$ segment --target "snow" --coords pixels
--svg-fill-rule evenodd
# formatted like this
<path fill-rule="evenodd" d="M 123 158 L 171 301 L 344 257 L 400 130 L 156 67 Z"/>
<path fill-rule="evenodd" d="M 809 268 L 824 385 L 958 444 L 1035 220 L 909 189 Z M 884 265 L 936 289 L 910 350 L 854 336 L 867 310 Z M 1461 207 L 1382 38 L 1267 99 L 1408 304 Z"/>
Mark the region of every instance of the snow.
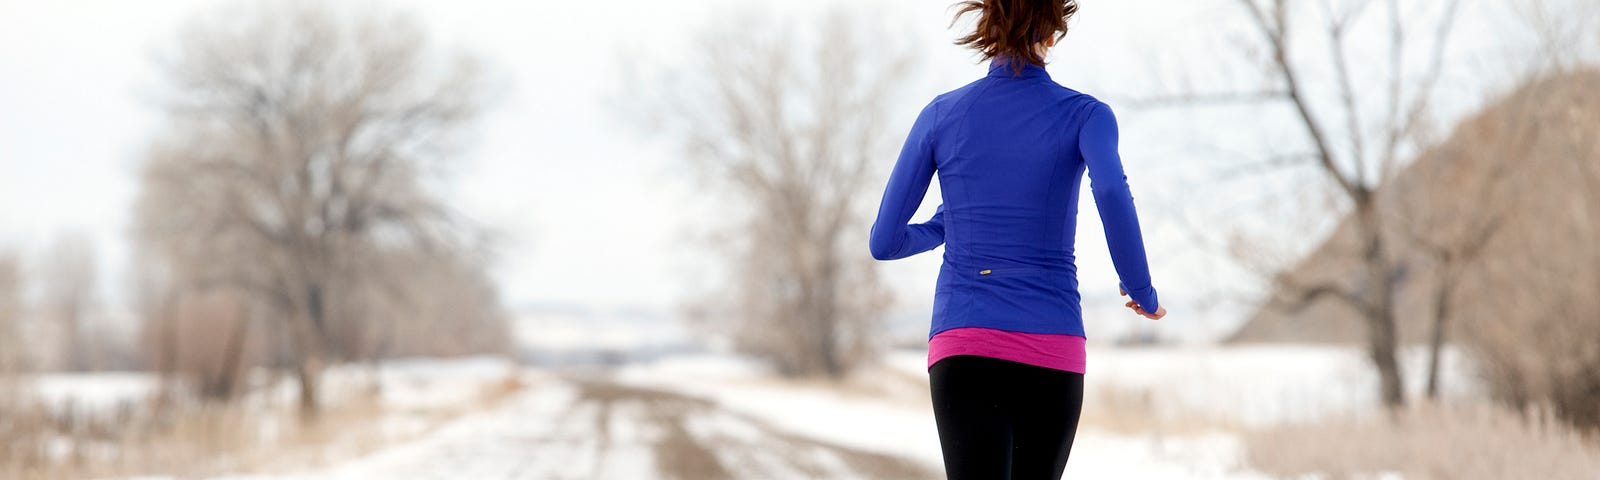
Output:
<path fill-rule="evenodd" d="M 476 396 L 481 386 L 516 373 L 519 367 L 508 358 L 492 356 L 446 359 L 395 359 L 385 361 L 375 367 L 368 364 L 339 365 L 324 371 L 325 394 L 335 401 L 352 394 L 371 383 L 375 371 L 383 387 L 382 400 L 389 406 L 404 408 L 429 408 L 461 402 Z M 134 372 L 105 372 L 101 373 L 56 373 L 31 376 L 31 389 L 25 390 L 41 403 L 56 410 L 71 409 L 80 413 L 105 413 L 115 408 L 140 403 L 150 398 L 160 388 L 160 379 L 153 374 Z M 271 395 L 281 402 L 293 401 L 296 390 L 294 382 L 284 377 L 255 371 L 253 378 L 265 378 L 273 384 L 256 390 L 254 396 Z M 266 399 L 254 398 L 246 401 L 261 401 Z"/>
<path fill-rule="evenodd" d="M 517 399 L 511 407 L 473 414 L 458 420 L 419 440 L 399 445 L 319 471 L 276 475 L 241 475 L 216 478 L 235 480 L 297 479 L 452 478 L 523 478 L 517 474 L 536 467 L 549 476 L 527 478 L 580 478 L 586 474 L 588 463 L 582 454 L 592 450 L 581 444 L 540 444 L 523 441 L 523 434 L 575 428 L 565 410 L 575 393 L 572 388 L 559 385 L 540 385 Z"/>
<path fill-rule="evenodd" d="M 482 387 L 515 375 L 519 367 L 508 358 L 494 356 L 482 356 L 447 360 L 431 359 L 405 359 L 384 361 L 379 368 L 379 375 L 383 385 L 382 400 L 386 406 L 415 409 L 436 408 L 469 401 L 478 396 Z M 335 382 L 338 375 L 357 375 L 357 372 L 334 370 Z"/>
<path fill-rule="evenodd" d="M 678 357 L 624 368 L 614 379 L 629 384 L 674 390 L 711 399 L 727 410 L 757 418 L 794 433 L 842 445 L 906 457 L 938 471 L 943 464 L 937 434 L 924 384 L 915 401 L 900 397 L 874 397 L 814 386 L 781 384 L 764 377 L 759 367 L 742 360 L 708 354 Z M 1341 388 L 1340 384 L 1322 385 L 1297 380 L 1360 366 L 1345 361 L 1350 353 L 1342 349 L 1250 348 L 1235 349 L 1167 349 L 1094 351 L 1089 355 L 1101 370 L 1086 387 L 1091 393 L 1098 388 L 1153 388 L 1182 400 L 1172 408 L 1199 406 L 1210 412 L 1232 412 L 1240 407 L 1236 400 L 1261 392 L 1289 400 Z M 1080 429 L 1067 472 L 1068 478 L 1158 478 L 1251 479 L 1267 477 L 1243 467 L 1244 448 L 1237 435 L 1220 431 L 1189 436 L 1165 435 L 1127 435 L 1086 426 Z M 925 352 L 904 351 L 891 354 L 886 362 L 893 369 L 925 378 Z M 1324 411 L 1362 403 L 1353 399 L 1348 402 L 1307 403 L 1288 411 Z M 1270 410 L 1259 418 L 1263 421 L 1289 419 Z M 1255 378 L 1256 370 L 1270 372 L 1277 368 L 1282 373 Z M 1249 385 L 1255 391 L 1227 391 Z M 1196 388 L 1206 382 L 1214 382 L 1210 388 Z M 1223 377 L 1237 380 L 1214 383 Z"/>
<path fill-rule="evenodd" d="M 1165 415 L 1195 414 L 1257 426 L 1317 420 L 1331 414 L 1355 414 L 1378 411 L 1378 380 L 1363 351 L 1355 346 L 1279 346 L 1196 347 L 1141 349 L 1094 349 L 1089 353 L 1090 363 L 1085 387 L 1090 391 L 1111 388 L 1147 392 Z M 1442 380 L 1447 397 L 1467 397 L 1478 388 L 1456 351 L 1446 351 Z M 1410 374 L 1407 378 L 1412 395 L 1420 394 L 1426 350 L 1413 348 L 1402 352 L 1403 371 Z"/>
<path fill-rule="evenodd" d="M 498 358 L 397 361 L 381 365 L 385 404 L 415 409 L 438 408 L 460 400 L 473 386 L 497 381 L 518 367 L 526 388 L 496 407 L 475 411 L 432 430 L 405 429 L 411 440 L 324 467 L 273 474 L 245 473 L 220 478 L 233 480 L 298 479 L 566 478 L 639 479 L 685 477 L 682 455 L 707 454 L 732 478 L 884 478 L 862 469 L 862 457 L 900 459 L 912 466 L 894 477 L 937 477 L 942 470 L 942 457 L 926 389 L 925 351 L 905 350 L 888 354 L 884 366 L 842 383 L 779 380 L 759 363 L 724 353 L 679 354 L 611 369 L 559 369 L 513 366 Z M 1064 478 L 1191 479 L 1263 479 L 1269 477 L 1248 467 L 1240 429 L 1370 410 L 1375 404 L 1372 374 L 1358 348 L 1314 346 L 1183 347 L 1134 348 L 1091 348 L 1084 423 L 1080 427 Z M 1138 392 L 1151 400 L 1151 414 L 1174 418 L 1199 417 L 1202 429 L 1144 429 L 1097 424 L 1090 418 L 1105 400 L 1102 391 Z M 1446 391 L 1464 395 L 1474 388 L 1454 352 L 1447 359 Z M 353 367 L 330 369 L 329 379 L 350 379 L 372 372 Z M 1418 350 L 1403 355 L 1410 368 L 1425 358 Z M 1385 473 L 1372 478 L 1399 479 L 1399 474 Z M 85 392 L 111 392 L 110 385 Z"/>
<path fill-rule="evenodd" d="M 66 373 L 35 375 L 32 379 L 32 393 L 42 403 L 58 413 L 70 410 L 76 413 L 102 413 L 126 405 L 133 404 L 151 396 L 156 390 L 159 383 L 153 376 L 144 373 L 110 372 L 106 373 Z"/>
<path fill-rule="evenodd" d="M 1243 446 L 1235 435 L 1217 433 L 1191 437 L 1134 437 L 1091 429 L 1079 429 L 1063 478 L 1194 479 L 1233 479 L 1238 480 L 1271 478 L 1263 474 L 1246 470 L 1242 465 Z"/>
<path fill-rule="evenodd" d="M 1158 413 L 1168 416 L 1201 415 L 1208 419 L 1234 422 L 1252 427 L 1315 420 L 1331 414 L 1356 414 L 1377 410 L 1377 379 L 1362 349 L 1349 346 L 1302 345 L 1184 346 L 1133 348 L 1089 346 L 1086 382 L 1086 404 L 1097 400 L 1096 393 L 1108 391 L 1134 392 L 1150 398 Z M 1480 388 L 1459 351 L 1447 349 L 1443 357 L 1441 383 L 1446 398 L 1469 398 L 1481 395 Z M 1422 374 L 1427 352 L 1419 347 L 1402 350 L 1402 367 L 1410 394 L 1420 394 L 1424 381 Z M 926 359 L 924 351 L 900 351 L 889 356 L 887 362 L 895 369 L 920 375 L 926 375 Z"/>
<path fill-rule="evenodd" d="M 1193 346 L 1142 348 L 1091 348 L 1086 387 L 1086 410 L 1099 400 L 1095 392 L 1110 390 L 1141 392 L 1151 399 L 1156 414 L 1168 417 L 1201 416 L 1208 422 L 1232 423 L 1252 427 L 1313 420 L 1330 414 L 1353 414 L 1376 410 L 1376 380 L 1359 347 L 1282 345 L 1278 346 Z M 762 419 L 793 433 L 852 447 L 902 456 L 937 469 L 943 462 L 924 383 L 915 401 L 900 397 L 874 397 L 814 386 L 787 385 L 770 380 L 758 365 L 732 357 L 705 354 L 675 357 L 622 369 L 614 378 L 623 383 L 675 390 L 711 399 L 727 410 Z M 1267 477 L 1244 466 L 1244 447 L 1236 432 L 1210 431 L 1189 435 L 1155 432 L 1144 435 L 1114 432 L 1086 425 L 1080 429 L 1067 471 L 1068 478 L 1162 478 L 1243 479 Z M 1447 396 L 1469 396 L 1476 388 L 1457 351 L 1446 351 L 1443 382 Z M 891 370 L 926 379 L 926 351 L 906 350 L 889 354 L 884 362 Z M 1402 355 L 1412 390 L 1420 390 L 1424 350 L 1412 349 Z"/>

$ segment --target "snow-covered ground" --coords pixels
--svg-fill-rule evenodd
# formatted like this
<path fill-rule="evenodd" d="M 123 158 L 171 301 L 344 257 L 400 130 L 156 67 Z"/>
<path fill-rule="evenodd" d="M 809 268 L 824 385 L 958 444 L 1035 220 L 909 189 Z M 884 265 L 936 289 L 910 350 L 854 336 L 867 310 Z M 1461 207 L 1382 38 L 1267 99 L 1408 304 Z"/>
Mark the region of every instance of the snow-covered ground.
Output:
<path fill-rule="evenodd" d="M 708 356 L 673 359 L 625 369 L 614 378 L 624 383 L 685 392 L 714 401 L 724 409 L 757 418 L 791 432 L 832 443 L 910 459 L 935 472 L 941 471 L 941 454 L 923 376 L 921 352 L 894 354 L 889 361 L 893 367 L 873 389 L 858 385 L 835 388 L 814 384 L 787 384 L 766 378 L 755 365 Z M 1225 433 L 1205 433 L 1188 436 L 1147 436 L 1122 434 L 1087 425 L 1079 432 L 1066 478 L 1187 478 L 1240 479 L 1265 478 L 1243 467 L 1240 439 Z"/>
<path fill-rule="evenodd" d="M 1114 389 L 1137 392 L 1149 398 L 1159 414 L 1167 416 L 1194 415 L 1256 427 L 1293 422 L 1308 422 L 1330 415 L 1353 416 L 1379 412 L 1378 380 L 1364 350 L 1354 347 L 1287 345 L 1224 347 L 1207 346 L 1170 349 L 1091 349 L 1086 386 L 1087 391 Z M 1481 398 L 1480 387 L 1457 350 L 1446 350 L 1442 358 L 1441 381 L 1444 398 Z M 1427 350 L 1420 348 L 1403 349 L 1401 359 L 1407 387 L 1414 399 L 1423 391 Z"/>
<path fill-rule="evenodd" d="M 1120 431 L 1097 425 L 1096 418 L 1109 390 L 1149 400 L 1150 413 L 1172 421 L 1197 415 L 1195 424 L 1260 426 L 1313 420 L 1329 415 L 1357 415 L 1377 410 L 1376 380 L 1360 348 L 1330 346 L 1189 346 L 1153 348 L 1091 348 L 1084 423 L 1076 439 L 1066 478 L 1180 478 L 1235 479 L 1266 478 L 1243 464 L 1244 446 L 1236 431 L 1201 427 L 1187 433 Z M 810 384 L 787 384 L 769 379 L 758 365 L 715 355 L 682 356 L 625 368 L 614 377 L 617 382 L 676 391 L 711 399 L 725 409 L 758 418 L 789 431 L 843 445 L 908 458 L 938 471 L 942 461 L 926 389 L 926 356 L 922 350 L 892 352 L 880 380 L 864 380 L 878 388 L 826 388 Z M 1476 388 L 1456 352 L 1447 352 L 1443 380 L 1447 395 L 1469 396 Z M 1407 350 L 1404 357 L 1412 390 L 1420 390 L 1424 350 Z"/>
<path fill-rule="evenodd" d="M 507 478 L 939 478 L 943 467 L 927 392 L 924 351 L 891 352 L 884 363 L 841 383 L 778 380 L 756 363 L 726 354 L 704 353 L 675 355 L 616 368 L 556 369 L 523 367 L 519 375 L 525 387 L 510 399 L 435 427 L 404 427 L 405 439 L 365 454 L 316 467 L 272 466 L 272 476 L 242 471 L 225 479 Z M 1067 469 L 1066 478 L 1255 479 L 1268 477 L 1247 465 L 1242 429 L 1315 419 L 1329 414 L 1359 414 L 1375 407 L 1372 376 L 1358 348 L 1254 345 L 1250 347 L 1091 348 L 1084 419 Z M 442 408 L 470 401 L 474 386 L 503 379 L 511 366 L 500 359 L 390 361 L 377 370 L 384 381 L 383 406 L 396 412 Z M 139 379 L 105 376 L 73 379 L 68 376 L 40 382 L 43 393 L 58 402 L 81 394 L 96 403 L 145 391 Z M 1473 388 L 1460 362 L 1448 361 L 1446 391 L 1465 396 Z M 1159 428 L 1110 421 L 1105 417 L 1131 412 L 1160 418 Z M 328 376 L 340 384 L 373 374 L 369 368 L 340 368 Z M 1141 398 L 1142 410 L 1109 403 Z M 1422 352 L 1407 352 L 1407 366 L 1419 366 Z M 1164 428 L 1186 422 L 1194 428 Z M 399 421 L 387 412 L 381 422 Z"/>

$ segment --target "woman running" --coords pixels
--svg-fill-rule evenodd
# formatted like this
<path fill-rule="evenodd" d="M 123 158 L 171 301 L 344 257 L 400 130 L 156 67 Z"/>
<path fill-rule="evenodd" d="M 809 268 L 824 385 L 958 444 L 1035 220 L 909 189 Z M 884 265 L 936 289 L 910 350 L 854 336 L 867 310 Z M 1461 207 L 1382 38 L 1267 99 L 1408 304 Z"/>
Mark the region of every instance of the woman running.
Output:
<path fill-rule="evenodd" d="M 956 17 L 977 13 L 976 30 L 956 43 L 976 49 L 990 64 L 987 76 L 934 99 L 917 117 L 890 177 L 869 240 L 873 257 L 892 261 L 946 245 L 935 292 L 928 358 L 932 401 L 947 475 L 952 479 L 1059 479 L 1068 459 L 1081 408 L 1086 353 L 1074 259 L 1074 245 L 1081 178 L 1086 169 L 1123 294 L 1132 298 L 1125 306 L 1152 320 L 1165 316 L 1149 274 L 1136 211 L 1118 153 L 1118 129 L 1111 108 L 1093 97 L 1056 84 L 1045 71 L 1045 53 L 1066 34 L 1069 19 L 1079 8 L 1074 0 L 986 0 L 961 2 Z M 943 203 L 928 222 L 908 225 L 935 174 L 939 176 Z"/>

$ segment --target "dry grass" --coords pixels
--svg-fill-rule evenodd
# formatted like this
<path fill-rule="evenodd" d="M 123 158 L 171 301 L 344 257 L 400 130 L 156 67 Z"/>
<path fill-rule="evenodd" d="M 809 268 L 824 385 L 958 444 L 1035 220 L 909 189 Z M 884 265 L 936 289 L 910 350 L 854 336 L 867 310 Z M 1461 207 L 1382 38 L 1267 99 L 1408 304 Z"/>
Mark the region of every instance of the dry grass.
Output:
<path fill-rule="evenodd" d="M 1392 420 L 1384 416 L 1366 419 L 1332 419 L 1312 424 L 1277 427 L 1245 434 L 1251 467 L 1282 477 L 1318 476 L 1338 479 L 1382 472 L 1399 472 L 1408 479 L 1487 479 L 1600 480 L 1600 446 L 1592 439 L 1587 440 L 1547 414 L 1526 419 L 1504 409 L 1487 405 L 1469 406 L 1418 405 L 1396 415 Z"/>
<path fill-rule="evenodd" d="M 133 405 L 112 416 L 64 416 L 35 405 L 7 412 L 17 428 L 7 432 L 12 454 L 0 461 L 0 477 L 26 479 L 110 477 L 149 474 L 205 475 L 262 469 L 287 458 L 312 460 L 313 452 L 335 445 L 340 452 L 360 452 L 379 445 L 379 432 L 361 426 L 380 416 L 384 410 L 369 396 L 327 410 L 319 422 L 301 424 L 291 412 L 265 413 L 237 406 L 217 405 Z"/>
<path fill-rule="evenodd" d="M 437 426 L 466 413 L 492 407 L 525 387 L 521 380 L 512 375 L 501 381 L 483 386 L 475 402 L 467 402 L 436 410 L 402 412 L 427 426 L 403 436 L 384 429 L 382 418 L 395 413 L 374 394 L 357 394 L 326 408 L 315 423 L 301 421 L 291 405 L 214 404 L 155 400 L 119 408 L 108 415 L 70 416 L 53 413 L 42 405 L 14 403 L 0 407 L 0 437 L 7 439 L 0 453 L 0 478 L 19 480 L 118 477 L 160 474 L 186 477 L 245 472 L 276 472 L 313 467 L 375 451 L 380 447 L 424 435 Z"/>

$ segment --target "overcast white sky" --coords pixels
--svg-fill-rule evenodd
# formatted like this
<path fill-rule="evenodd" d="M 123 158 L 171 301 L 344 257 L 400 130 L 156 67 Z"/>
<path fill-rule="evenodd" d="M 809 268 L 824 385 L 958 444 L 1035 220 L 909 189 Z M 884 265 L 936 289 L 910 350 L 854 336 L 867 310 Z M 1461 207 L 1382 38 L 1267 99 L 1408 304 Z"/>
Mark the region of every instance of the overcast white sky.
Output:
<path fill-rule="evenodd" d="M 508 87 L 482 122 L 453 182 L 453 197 L 467 212 L 504 236 L 494 274 L 512 306 L 552 303 L 668 311 L 688 292 L 686 269 L 703 263 L 706 251 L 685 239 L 712 211 L 697 198 L 670 145 L 628 126 L 617 96 L 624 52 L 669 61 L 686 53 L 681 48 L 693 30 L 724 18 L 734 5 L 802 14 L 823 2 L 793 1 L 449 1 L 400 0 L 382 3 L 417 13 L 438 42 L 485 58 Z M 123 297 L 130 253 L 125 237 L 140 156 L 161 118 L 152 99 L 164 88 L 154 69 L 153 56 L 173 45 L 179 25 L 193 14 L 222 2 L 198 0 L 0 0 L 0 245 L 35 257 L 58 235 L 78 231 L 93 238 L 104 267 L 104 290 L 113 305 Z M 1237 309 L 1211 309 L 1218 283 L 1245 281 L 1212 251 L 1193 246 L 1196 221 L 1249 215 L 1237 190 L 1250 186 L 1213 186 L 1223 154 L 1194 146 L 1239 143 L 1258 129 L 1194 128 L 1194 115 L 1121 109 L 1125 158 L 1146 227 L 1158 287 L 1173 310 L 1204 311 L 1190 318 L 1212 330 L 1238 317 Z M 1215 64 L 1196 81 L 1225 83 L 1257 78 L 1256 71 L 1226 51 L 1239 40 L 1233 1 L 1089 1 L 1050 68 L 1055 80 L 1116 103 L 1173 82 L 1163 74 L 1183 64 Z M 895 118 L 904 126 L 927 99 L 983 74 L 968 53 L 950 44 L 946 0 L 880 0 L 871 12 L 920 41 L 923 65 L 905 90 L 907 103 Z M 1090 199 L 1085 199 L 1079 253 L 1086 312 L 1116 312 L 1115 285 Z M 936 253 L 885 266 L 907 312 L 926 311 L 939 261 Z M 1445 116 L 1475 104 L 1490 81 L 1457 85 Z M 1259 119 L 1259 110 L 1229 111 L 1207 122 Z M 1467 61 L 1483 71 L 1482 47 Z M 1490 31 L 1467 20 L 1468 33 Z"/>

